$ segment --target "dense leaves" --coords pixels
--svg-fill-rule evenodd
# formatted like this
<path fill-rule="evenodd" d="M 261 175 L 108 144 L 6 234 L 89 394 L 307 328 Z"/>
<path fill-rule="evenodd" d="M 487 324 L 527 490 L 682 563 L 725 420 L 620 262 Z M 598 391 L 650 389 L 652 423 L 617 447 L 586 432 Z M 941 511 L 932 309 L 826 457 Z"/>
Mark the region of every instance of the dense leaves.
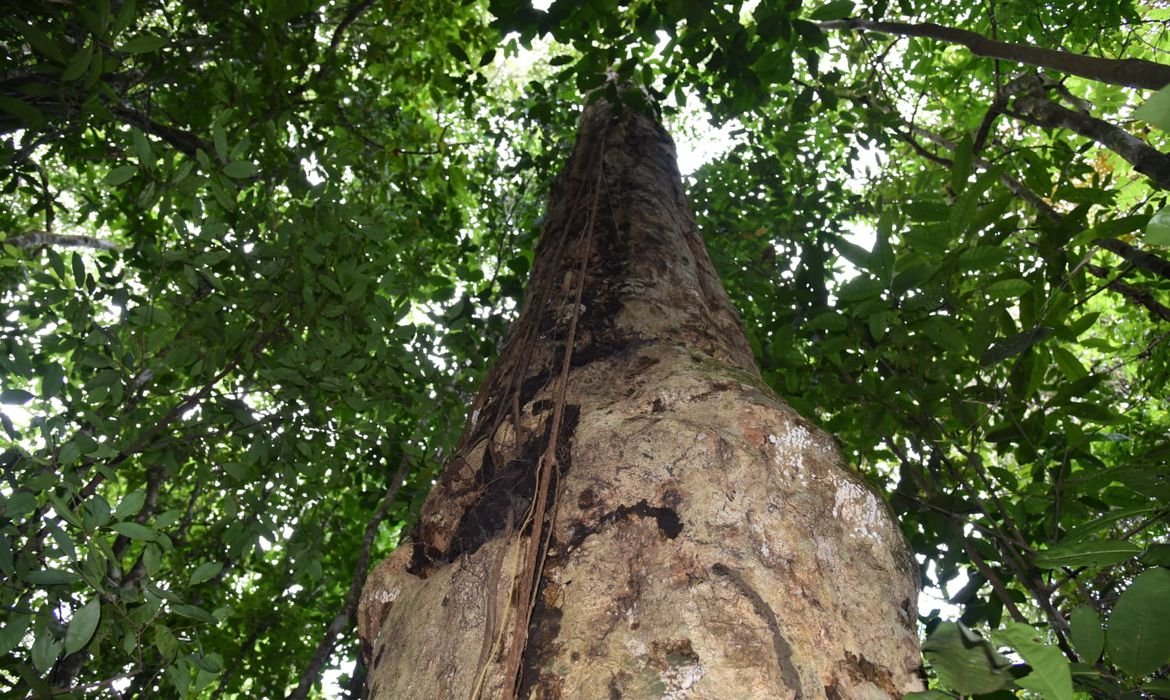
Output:
<path fill-rule="evenodd" d="M 1167 62 L 1169 12 L 1152 2 L 849 3 L 556 2 L 541 10 L 525 2 L 177 3 L 93 0 L 21 5 L 0 19 L 0 237 L 2 484 L 0 488 L 0 683 L 16 694 L 248 697 L 358 692 L 351 595 L 369 563 L 397 544 L 460 429 L 470 395 L 518 303 L 551 175 L 568 152 L 580 100 L 611 77 L 647 88 L 628 109 L 661 109 L 675 134 L 705 133 L 708 120 L 729 134 L 726 151 L 687 178 L 694 209 L 769 383 L 798 409 L 836 433 L 850 459 L 887 494 L 922 564 L 923 584 L 951 605 L 922 612 L 934 697 L 975 692 L 1104 697 L 1164 693 L 1170 646 L 1164 631 L 1170 492 L 1168 166 L 1165 95 L 1030 62 L 1028 47 L 1066 49 L 1071 55 Z M 970 31 L 1008 47 L 1001 61 L 982 56 L 925 25 Z M 408 477 L 381 507 L 399 469 Z"/>

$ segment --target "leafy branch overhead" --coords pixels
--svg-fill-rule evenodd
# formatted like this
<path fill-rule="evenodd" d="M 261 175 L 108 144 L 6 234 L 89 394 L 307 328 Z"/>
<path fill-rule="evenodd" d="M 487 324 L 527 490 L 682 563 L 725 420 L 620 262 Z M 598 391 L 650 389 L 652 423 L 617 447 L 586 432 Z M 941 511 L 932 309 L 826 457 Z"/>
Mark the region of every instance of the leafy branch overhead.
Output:
<path fill-rule="evenodd" d="M 771 390 L 833 434 L 866 479 L 887 495 L 921 567 L 923 636 L 931 698 L 970 694 L 1113 698 L 1166 695 L 1170 640 L 1167 633 L 1170 491 L 1170 92 L 1170 10 L 1152 0 L 1088 3 L 830 2 L 555 1 L 537 8 L 525 0 L 376 2 L 166 3 L 144 0 L 14 3 L 0 21 L 0 431 L 0 688 L 15 697 L 306 697 L 361 696 L 353 601 L 370 565 L 400 544 L 461 431 L 477 387 L 517 313 L 555 172 L 564 164 L 586 91 L 626 83 L 625 109 L 658 109 L 683 150 L 704 153 L 684 179 L 701 230 Z"/>

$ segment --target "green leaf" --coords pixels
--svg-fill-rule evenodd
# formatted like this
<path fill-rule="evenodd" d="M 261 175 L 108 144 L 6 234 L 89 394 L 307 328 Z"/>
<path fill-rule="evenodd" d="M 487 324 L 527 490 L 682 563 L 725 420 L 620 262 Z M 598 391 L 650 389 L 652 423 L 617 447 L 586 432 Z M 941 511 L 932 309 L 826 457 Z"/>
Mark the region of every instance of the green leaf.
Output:
<path fill-rule="evenodd" d="M 5 389 L 0 394 L 0 403 L 12 405 L 22 405 L 27 403 L 33 399 L 35 395 L 27 391 L 18 389 Z"/>
<path fill-rule="evenodd" d="M 9 96 L 0 96 L 0 110 L 11 114 L 24 122 L 27 126 L 36 127 L 42 126 L 45 122 L 44 115 L 40 110 L 25 102 L 17 98 Z"/>
<path fill-rule="evenodd" d="M 1089 664 L 1095 664 L 1103 652 L 1105 641 L 1105 635 L 1100 618 L 1097 613 L 1091 606 L 1081 605 L 1073 611 L 1070 617 L 1070 634 L 1073 645 L 1083 661 Z"/>
<path fill-rule="evenodd" d="M 961 194 L 965 188 L 972 171 L 973 151 L 973 139 L 970 133 L 966 133 L 956 146 L 953 153 L 953 161 L 951 171 L 951 186 L 956 195 Z"/>
<path fill-rule="evenodd" d="M 202 622 L 214 624 L 219 622 L 216 618 L 201 608 L 197 606 L 186 604 L 174 604 L 170 607 L 178 615 Z"/>
<path fill-rule="evenodd" d="M 846 18 L 852 15 L 854 8 L 852 0 L 834 0 L 816 9 L 809 15 L 809 19 L 816 21 L 826 21 Z"/>
<path fill-rule="evenodd" d="M 1170 85 L 1167 85 L 1154 93 L 1132 113 L 1134 118 L 1143 120 L 1158 127 L 1164 131 L 1170 131 Z"/>
<path fill-rule="evenodd" d="M 1148 245 L 1170 246 L 1170 205 L 1167 205 L 1154 214 L 1150 219 L 1145 228 L 1145 236 L 1144 240 Z"/>
<path fill-rule="evenodd" d="M 934 316 L 921 321 L 918 326 L 928 338 L 948 352 L 960 355 L 966 351 L 966 340 L 964 334 L 950 321 L 940 316 Z"/>
<path fill-rule="evenodd" d="M 71 257 L 71 265 L 74 282 L 79 289 L 84 288 L 86 279 L 86 273 L 84 261 L 80 253 L 74 252 Z"/>
<path fill-rule="evenodd" d="M 1170 567 L 1170 543 L 1159 543 L 1151 545 L 1143 555 L 1142 560 L 1145 563 L 1154 566 Z"/>
<path fill-rule="evenodd" d="M 23 640 L 32 618 L 28 613 L 8 613 L 4 624 L 0 629 L 0 656 L 5 656 L 13 650 Z"/>
<path fill-rule="evenodd" d="M 1001 654 L 983 637 L 959 622 L 941 622 L 922 645 L 923 654 L 930 664 L 942 685 L 961 694 L 977 694 L 990 693 L 1007 686 L 1012 679 L 1009 669 L 1011 662 Z"/>
<path fill-rule="evenodd" d="M 189 580 L 189 585 L 196 585 L 211 579 L 220 573 L 223 568 L 223 564 L 219 562 L 205 562 L 195 569 L 192 573 Z"/>
<path fill-rule="evenodd" d="M 67 585 L 75 583 L 81 578 L 75 573 L 58 569 L 46 569 L 42 570 L 29 572 L 22 577 L 25 582 L 40 586 Z"/>
<path fill-rule="evenodd" d="M 76 611 L 70 620 L 66 631 L 64 649 L 67 655 L 77 652 L 86 646 L 93 637 L 101 617 L 101 607 L 100 600 L 96 598 L 87 603 Z"/>
<path fill-rule="evenodd" d="M 141 490 L 136 490 L 123 497 L 119 502 L 114 512 L 115 519 L 120 520 L 124 520 L 137 514 L 145 504 L 146 496 L 145 492 Z"/>
<path fill-rule="evenodd" d="M 29 42 L 33 50 L 60 64 L 65 63 L 65 56 L 58 44 L 51 39 L 48 34 L 42 31 L 35 25 L 29 25 L 27 24 L 20 27 L 20 32 L 23 38 Z"/>
<path fill-rule="evenodd" d="M 147 541 L 154 541 L 158 538 L 158 534 L 152 529 L 146 526 L 133 522 L 116 522 L 109 526 L 114 532 L 132 539 Z"/>
<path fill-rule="evenodd" d="M 1016 684 L 1024 688 L 1041 693 L 1046 700 L 1073 700 L 1073 692 L 1072 679 L 1068 659 L 1054 646 L 1045 644 L 1038 640 L 1036 630 L 1026 624 L 1014 622 L 1006 627 L 993 633 L 992 638 L 999 643 L 1013 647 L 1032 668 L 1031 672 L 1022 678 L 1016 679 Z"/>
<path fill-rule="evenodd" d="M 148 169 L 152 168 L 154 164 L 154 158 L 150 142 L 144 133 L 139 128 L 133 128 L 131 132 L 133 144 L 139 165 Z"/>
<path fill-rule="evenodd" d="M 135 54 L 152 52 L 157 50 L 166 44 L 167 40 L 163 37 L 151 34 L 142 34 L 129 40 L 120 47 L 120 50 L 127 53 Z"/>
<path fill-rule="evenodd" d="M 249 161 L 240 160 L 231 162 L 224 166 L 223 171 L 225 175 L 235 179 L 242 179 L 254 176 L 258 173 L 259 169 L 256 165 Z"/>
<path fill-rule="evenodd" d="M 33 665 L 39 672 L 44 673 L 50 669 L 60 655 L 62 644 L 60 640 L 56 639 L 46 625 L 39 624 L 30 654 Z"/>
<path fill-rule="evenodd" d="M 990 284 L 984 289 L 987 295 L 993 299 L 1012 299 L 1020 297 L 1032 290 L 1033 286 L 1029 281 L 1018 279 L 1006 279 L 997 281 Z"/>
<path fill-rule="evenodd" d="M 1113 540 L 1102 540 L 1082 542 L 1060 543 L 1038 553 L 1035 562 L 1036 566 L 1047 569 L 1084 566 L 1098 567 L 1111 565 L 1135 557 L 1143 551 L 1142 547 L 1131 543 Z"/>
<path fill-rule="evenodd" d="M 980 359 L 980 364 L 985 367 L 996 364 L 1008 358 L 1019 354 L 1051 335 L 1053 329 L 1049 327 L 1038 326 L 1030 330 L 1015 334 L 993 344 L 984 352 Z"/>
<path fill-rule="evenodd" d="M 128 164 L 113 168 L 104 179 L 105 184 L 112 186 L 118 186 L 124 184 L 136 175 L 138 171 L 138 166 L 134 164 Z"/>
<path fill-rule="evenodd" d="M 61 76 L 62 81 L 69 82 L 76 80 L 84 75 L 89 67 L 93 54 L 93 44 L 90 40 L 85 46 L 76 52 L 69 61 Z"/>
<path fill-rule="evenodd" d="M 1135 677 L 1143 677 L 1153 672 L 1170 659 L 1170 601 L 1170 570 L 1155 568 L 1146 571 L 1137 577 L 1119 599 L 1109 619 L 1106 635 L 1106 649 L 1111 662 L 1125 672 Z"/>
<path fill-rule="evenodd" d="M 156 623 L 153 627 L 153 637 L 155 646 L 163 658 L 169 661 L 174 659 L 178 654 L 180 649 L 180 645 L 177 639 L 168 627 Z"/>

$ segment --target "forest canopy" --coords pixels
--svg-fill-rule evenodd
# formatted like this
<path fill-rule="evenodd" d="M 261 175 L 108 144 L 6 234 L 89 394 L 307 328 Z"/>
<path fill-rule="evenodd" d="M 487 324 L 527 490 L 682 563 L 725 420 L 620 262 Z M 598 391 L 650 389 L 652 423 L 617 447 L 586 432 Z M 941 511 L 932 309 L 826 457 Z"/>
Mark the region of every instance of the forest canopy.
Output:
<path fill-rule="evenodd" d="M 922 585 L 948 604 L 919 611 L 931 697 L 1170 698 L 1170 419 L 1166 386 L 1170 371 L 1170 8 L 1155 0 L 821 3 L 559 0 L 538 8 L 519 0 L 268 0 L 263 3 L 81 0 L 13 4 L 0 19 L 0 578 L 0 686 L 10 697 L 361 697 L 353 616 L 366 570 L 401 541 L 462 428 L 468 406 L 520 302 L 553 176 L 566 159 L 587 94 L 658 115 L 678 138 L 698 139 L 719 127 L 727 146 L 684 181 L 699 225 L 771 389 L 835 435 L 852 465 L 886 495 L 921 564 Z"/>

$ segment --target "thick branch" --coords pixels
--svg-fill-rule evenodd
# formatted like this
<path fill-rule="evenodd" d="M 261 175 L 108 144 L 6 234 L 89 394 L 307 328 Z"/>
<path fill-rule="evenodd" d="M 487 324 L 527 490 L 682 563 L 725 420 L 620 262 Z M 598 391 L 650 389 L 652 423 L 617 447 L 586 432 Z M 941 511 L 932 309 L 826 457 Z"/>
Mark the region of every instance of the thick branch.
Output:
<path fill-rule="evenodd" d="M 1094 244 L 1101 248 L 1111 251 L 1136 267 L 1170 280 L 1170 262 L 1156 255 L 1139 249 L 1118 239 L 1095 239 Z"/>
<path fill-rule="evenodd" d="M 1066 128 L 1095 141 L 1116 153 L 1132 164 L 1135 170 L 1147 176 L 1160 188 L 1170 190 L 1170 156 L 1162 153 L 1118 126 L 1084 113 L 1069 109 L 1041 95 L 1030 94 L 1017 97 L 1009 114 L 1026 122 L 1045 128 Z"/>
<path fill-rule="evenodd" d="M 1120 294 L 1128 300 L 1147 309 L 1153 319 L 1170 321 L 1170 309 L 1156 300 L 1149 291 L 1122 282 L 1118 279 L 1110 279 L 1106 284 L 1107 288 Z M 1098 278 L 1107 279 L 1111 276 L 1111 272 L 1105 268 L 1094 265 L 1087 265 L 1086 269 Z"/>
<path fill-rule="evenodd" d="M 196 151 L 212 152 L 211 146 L 195 135 L 189 132 L 157 122 L 133 110 L 122 107 L 115 107 L 112 111 L 125 122 L 165 141 L 189 157 L 195 157 Z"/>
<path fill-rule="evenodd" d="M 316 682 L 336 643 L 337 637 L 343 632 L 353 619 L 368 572 L 373 542 L 381 523 L 386 517 L 396 498 L 410 463 L 404 458 L 381 503 L 367 524 L 348 593 L 342 608 L 331 621 L 303 673 L 296 689 L 289 695 L 287 700 L 304 700 Z"/>
<path fill-rule="evenodd" d="M 1006 60 L 1051 69 L 1101 82 L 1142 89 L 1157 90 L 1170 83 L 1170 66 L 1141 59 L 1113 59 L 1090 56 L 1063 51 L 994 40 L 972 31 L 930 23 L 881 22 L 855 18 L 817 23 L 823 29 L 861 30 L 887 34 L 928 38 L 964 46 L 977 56 Z"/>
<path fill-rule="evenodd" d="M 64 247 L 77 247 L 108 251 L 118 251 L 118 246 L 111 242 L 94 237 L 81 235 L 64 235 L 54 234 L 39 230 L 30 230 L 21 235 L 4 240 L 3 243 L 24 249 L 36 248 L 44 246 L 57 248 Z"/>

